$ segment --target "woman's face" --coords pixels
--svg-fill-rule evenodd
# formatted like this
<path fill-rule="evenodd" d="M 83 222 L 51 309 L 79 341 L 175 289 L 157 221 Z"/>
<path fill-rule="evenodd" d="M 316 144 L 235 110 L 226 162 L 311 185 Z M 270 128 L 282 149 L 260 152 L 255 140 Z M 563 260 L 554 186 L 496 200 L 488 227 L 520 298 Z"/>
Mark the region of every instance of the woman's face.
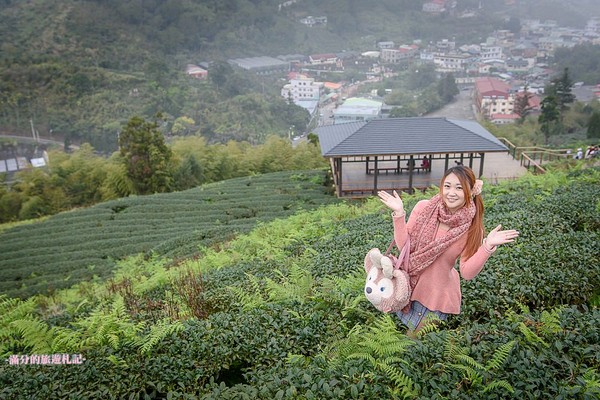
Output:
<path fill-rule="evenodd" d="M 451 173 L 445 178 L 442 190 L 442 198 L 445 204 L 450 212 L 454 212 L 461 208 L 465 203 L 465 194 L 462 185 L 457 176 L 453 173 Z"/>

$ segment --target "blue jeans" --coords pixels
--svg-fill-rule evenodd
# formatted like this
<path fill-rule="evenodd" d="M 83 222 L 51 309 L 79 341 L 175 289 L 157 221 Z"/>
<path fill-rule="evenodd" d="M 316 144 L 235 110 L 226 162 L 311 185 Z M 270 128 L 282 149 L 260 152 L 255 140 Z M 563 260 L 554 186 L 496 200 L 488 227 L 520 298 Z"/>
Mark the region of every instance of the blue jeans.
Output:
<path fill-rule="evenodd" d="M 448 314 L 436 310 L 432 311 L 425 307 L 424 305 L 417 301 L 412 301 L 410 311 L 406 314 L 399 310 L 396 314 L 400 319 L 409 329 L 414 330 L 419 324 L 422 320 L 430 315 L 433 315 L 430 318 L 436 319 L 435 316 L 441 320 L 445 320 L 448 318 Z"/>

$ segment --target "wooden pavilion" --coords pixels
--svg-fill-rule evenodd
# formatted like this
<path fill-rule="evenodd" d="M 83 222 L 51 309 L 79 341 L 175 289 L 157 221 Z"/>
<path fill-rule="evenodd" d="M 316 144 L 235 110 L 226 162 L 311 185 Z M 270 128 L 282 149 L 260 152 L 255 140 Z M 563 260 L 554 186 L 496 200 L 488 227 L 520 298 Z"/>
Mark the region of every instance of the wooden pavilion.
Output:
<path fill-rule="evenodd" d="M 411 193 L 416 189 L 423 190 L 438 183 L 443 174 L 449 167 L 459 163 L 470 167 L 481 177 L 484 171 L 485 154 L 493 152 L 508 152 L 508 148 L 476 121 L 445 118 L 418 117 L 420 118 L 387 118 L 318 127 L 315 131 L 319 138 L 322 155 L 329 159 L 338 197 L 363 197 L 377 194 L 377 190 L 402 190 Z"/>

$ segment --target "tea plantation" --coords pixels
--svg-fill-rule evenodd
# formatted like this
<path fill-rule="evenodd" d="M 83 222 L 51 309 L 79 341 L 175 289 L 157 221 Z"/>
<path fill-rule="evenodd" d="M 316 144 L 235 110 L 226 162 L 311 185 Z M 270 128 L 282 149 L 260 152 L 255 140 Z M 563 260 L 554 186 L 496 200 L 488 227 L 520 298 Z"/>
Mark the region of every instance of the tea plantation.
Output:
<path fill-rule="evenodd" d="M 240 233 L 249 232 L 258 222 L 286 217 L 300 210 L 307 210 L 338 200 L 328 191 L 326 171 L 295 171 L 261 175 L 228 180 L 177 193 L 162 194 L 125 198 L 100 204 L 92 207 L 59 214 L 36 224 L 23 225 L 0 233 L 0 293 L 23 297 L 38 293 L 47 293 L 96 276 L 103 278 L 109 276 L 117 261 L 127 256 L 142 253 L 175 257 L 190 256 L 199 252 L 200 247 L 226 241 Z"/>
<path fill-rule="evenodd" d="M 462 313 L 439 325 L 429 325 L 415 338 L 409 338 L 395 316 L 378 312 L 363 296 L 365 274 L 362 264 L 365 253 L 372 247 L 385 247 L 392 235 L 391 214 L 374 198 L 360 204 L 334 203 L 242 229 L 244 219 L 226 218 L 208 206 L 204 212 L 229 223 L 231 230 L 213 234 L 208 248 L 198 235 L 182 246 L 183 250 L 205 245 L 190 259 L 164 236 L 153 240 L 152 224 L 143 224 L 139 217 L 153 221 L 149 211 L 127 220 L 131 231 L 147 230 L 147 241 L 139 247 L 142 254 L 115 261 L 103 277 L 30 298 L 0 297 L 0 398 L 89 399 L 493 399 L 597 399 L 600 395 L 600 186 L 600 169 L 591 168 L 529 177 L 484 188 L 487 230 L 499 224 L 522 232 L 516 243 L 500 247 L 473 281 L 462 281 Z M 105 215 L 99 222 L 106 225 L 134 210 L 116 207 L 139 199 L 127 199 L 80 211 Z M 426 194 L 406 196 L 407 211 Z M 200 196 L 208 187 L 191 192 Z M 61 221 L 62 216 L 39 225 Z M 70 240 L 83 242 L 83 234 Z"/>

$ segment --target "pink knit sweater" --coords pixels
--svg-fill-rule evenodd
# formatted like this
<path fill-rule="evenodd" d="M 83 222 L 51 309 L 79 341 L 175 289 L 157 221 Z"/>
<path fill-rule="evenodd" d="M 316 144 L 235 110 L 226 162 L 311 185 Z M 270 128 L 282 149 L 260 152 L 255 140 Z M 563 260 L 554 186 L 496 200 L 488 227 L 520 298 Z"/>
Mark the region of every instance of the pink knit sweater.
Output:
<path fill-rule="evenodd" d="M 458 271 L 454 267 L 456 261 L 463 252 L 468 235 L 464 234 L 455 242 L 428 267 L 420 275 L 410 299 L 418 301 L 431 310 L 438 310 L 444 313 L 455 314 L 460 314 L 461 299 L 460 280 Z M 424 199 L 416 204 L 407 223 L 405 221 L 405 215 L 393 215 L 394 231 L 394 238 L 398 248 L 402 248 L 408 235 L 407 228 L 414 225 L 418 214 L 423 211 L 429 201 Z M 467 280 L 473 279 L 482 269 L 490 254 L 482 245 L 475 254 L 468 259 L 460 258 L 459 268 L 461 276 Z M 447 232 L 439 227 L 435 238 L 442 236 Z"/>

